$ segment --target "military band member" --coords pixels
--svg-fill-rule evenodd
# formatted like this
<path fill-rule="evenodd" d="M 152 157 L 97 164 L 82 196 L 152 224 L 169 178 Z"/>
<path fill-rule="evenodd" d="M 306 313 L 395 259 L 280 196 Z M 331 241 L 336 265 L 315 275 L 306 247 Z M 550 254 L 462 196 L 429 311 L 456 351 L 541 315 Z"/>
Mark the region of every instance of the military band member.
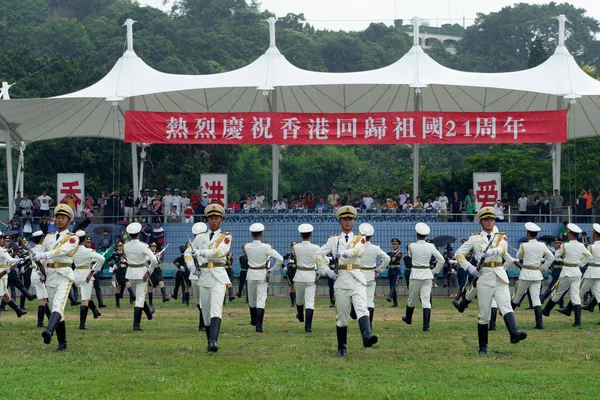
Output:
<path fill-rule="evenodd" d="M 556 262 L 556 259 L 550 267 L 551 279 L 550 283 L 540 298 L 541 303 L 544 303 L 547 298 L 551 295 L 556 286 L 562 271 L 562 262 Z M 554 256 L 556 251 L 562 246 L 562 240 L 557 236 L 554 241 L 554 249 L 549 249 L 553 252 Z M 564 307 L 563 298 L 559 299 L 559 307 Z"/>
<path fill-rule="evenodd" d="M 25 258 L 29 253 L 28 241 L 25 237 L 20 240 L 20 247 L 16 250 L 15 255 L 16 257 L 24 259 L 23 264 L 20 269 L 20 273 L 21 274 L 17 275 L 18 284 L 22 285 L 26 292 L 21 292 L 23 293 L 20 297 L 20 308 L 25 309 L 26 300 L 32 301 L 36 299 L 36 295 L 31 292 L 31 288 L 32 284 L 31 280 L 32 270 L 31 262 Z M 9 274 L 9 280 L 11 275 Z M 18 278 L 22 278 L 22 281 Z"/>
<path fill-rule="evenodd" d="M 239 257 L 240 267 L 239 285 L 238 289 L 237 298 L 241 298 L 244 287 L 246 285 L 246 281 L 248 269 L 248 258 L 245 249 L 245 243 L 242 247 L 243 255 Z M 247 297 L 247 288 L 246 291 L 246 302 L 248 302 Z"/>
<path fill-rule="evenodd" d="M 104 254 L 108 252 L 109 248 L 104 248 L 102 255 L 104 260 L 97 270 L 94 272 L 93 279 L 93 287 L 96 294 L 97 299 L 98 303 L 98 308 L 107 308 L 103 301 L 103 295 L 102 290 L 100 284 L 100 280 L 102 276 L 102 271 L 106 258 L 104 258 Z M 86 234 L 85 241 L 85 247 L 92 249 L 92 240 L 90 236 Z"/>
<path fill-rule="evenodd" d="M 130 296 L 130 303 L 135 302 L 135 294 L 130 283 L 126 278 L 127 272 L 128 262 L 123 249 L 124 247 L 122 242 L 118 242 L 116 245 L 116 251 L 111 256 L 108 262 L 112 270 L 116 284 L 115 289 L 115 295 L 116 307 L 120 309 L 120 299 L 122 299 L 126 287 Z"/>
<path fill-rule="evenodd" d="M 312 332 L 312 323 L 314 312 L 314 303 L 316 291 L 316 274 L 315 253 L 320 247 L 310 242 L 314 227 L 310 224 L 302 224 L 297 227 L 303 241 L 293 246 L 292 251 L 295 255 L 296 267 L 296 272 L 294 278 L 294 283 L 297 295 L 296 300 L 297 314 L 296 316 L 299 322 L 305 322 L 305 332 Z M 304 316 L 304 308 L 307 312 Z"/>
<path fill-rule="evenodd" d="M 536 321 L 535 329 L 543 329 L 542 310 L 540 298 L 541 284 L 543 277 L 542 271 L 546 270 L 550 266 L 554 260 L 554 256 L 544 243 L 536 240 L 536 236 L 541 229 L 538 225 L 529 222 L 525 224 L 527 243 L 521 243 L 516 256 L 519 261 L 520 273 L 511 302 L 513 309 L 519 306 L 522 298 L 528 292 L 530 293 Z M 542 265 L 542 258 L 546 261 Z"/>
<path fill-rule="evenodd" d="M 392 247 L 392 251 L 387 253 L 390 258 L 390 262 L 388 266 L 388 279 L 390 287 L 389 297 L 386 300 L 393 303 L 392 307 L 398 307 L 397 294 L 397 284 L 398 278 L 400 274 L 401 263 L 403 258 L 403 253 L 398 249 L 401 243 L 399 239 L 395 238 L 391 239 Z"/>
<path fill-rule="evenodd" d="M 148 279 L 149 290 L 148 291 L 148 302 L 151 307 L 153 304 L 153 289 L 158 286 L 160 289 L 162 295 L 162 299 L 163 303 L 169 301 L 169 297 L 166 292 L 166 289 L 164 285 L 164 278 L 163 271 L 161 267 L 162 263 L 162 251 L 157 251 L 157 243 L 150 243 L 150 249 L 155 255 L 158 261 Z"/>
<path fill-rule="evenodd" d="M 135 301 L 133 327 L 133 331 L 143 331 L 140 325 L 141 321 L 142 311 L 145 313 L 148 320 L 152 320 L 153 316 L 153 311 L 145 300 L 146 294 L 147 281 L 153 267 L 157 265 L 158 261 L 156 257 L 147 244 L 139 240 L 140 233 L 142 228 L 141 224 L 137 222 L 133 222 L 127 226 L 126 231 L 130 236 L 130 241 L 123 246 L 124 253 L 127 260 L 127 270 L 126 277 L 135 292 Z"/>
<path fill-rule="evenodd" d="M 345 357 L 347 349 L 347 328 L 350 315 L 351 304 L 353 305 L 358 319 L 364 347 L 372 347 L 378 340 L 377 335 L 372 335 L 367 306 L 367 282 L 360 269 L 359 258 L 362 254 L 362 248 L 364 244 L 362 235 L 355 235 L 352 231 L 357 214 L 357 210 L 351 206 L 342 206 L 335 212 L 342 231 L 340 234 L 329 237 L 326 244 L 319 249 L 315 255 L 318 270 L 319 274 L 326 274 L 335 281 L 335 291 L 337 318 L 336 328 L 338 347 L 337 354 Z M 337 265 L 339 276 L 329 268 L 329 260 L 327 256 L 330 252 L 337 260 Z"/>
<path fill-rule="evenodd" d="M 404 276 L 407 288 L 409 290 L 410 276 L 412 268 L 412 260 L 409 254 L 408 253 L 408 245 L 410 245 L 410 241 L 407 246 L 407 253 L 404 257 L 403 259 L 405 266 L 404 272 Z"/>
<path fill-rule="evenodd" d="M 189 274 L 188 273 L 189 281 L 189 285 L 186 289 L 187 303 L 188 307 L 189 305 L 190 290 L 194 297 L 197 308 L 199 312 L 199 323 L 198 327 L 199 331 L 206 331 L 206 327 L 204 321 L 202 307 L 200 292 L 201 290 L 199 284 L 199 276 L 201 272 L 200 265 L 193 254 L 194 250 L 191 245 L 188 245 L 184 252 L 184 258 Z M 207 232 L 208 226 L 202 222 L 197 222 L 192 227 L 192 232 L 194 235 L 195 240 L 201 234 Z M 210 331 L 207 331 L 207 340 L 210 340 Z M 205 258 L 203 261 L 206 262 Z"/>
<path fill-rule="evenodd" d="M 30 269 L 25 270 L 25 266 L 29 265 L 25 262 L 20 264 L 20 268 L 16 268 L 9 271 L 7 275 L 8 281 L 8 285 L 11 289 L 12 297 L 16 299 L 16 292 L 17 288 L 21 292 L 20 301 L 20 308 L 25 311 L 25 300 L 33 301 L 37 296 L 29 292 L 30 282 L 28 277 L 30 273 Z M 7 248 L 7 250 L 11 256 L 18 259 L 21 258 L 21 254 L 25 254 L 25 250 L 27 247 L 27 239 L 21 239 L 16 241 L 19 245 L 12 248 Z M 22 275 L 25 279 L 25 285 L 21 279 Z"/>
<path fill-rule="evenodd" d="M 184 255 L 186 249 L 186 245 L 179 246 L 180 254 L 173 262 L 176 268 L 175 279 L 175 285 L 173 294 L 170 296 L 177 301 L 179 289 L 181 288 L 182 296 L 182 304 L 186 303 L 185 302 L 184 295 L 186 291 L 186 287 L 185 276 L 187 270 L 187 266 L 185 262 Z"/>
<path fill-rule="evenodd" d="M 46 267 L 46 285 L 52 312 L 45 330 L 42 334 L 45 344 L 49 344 L 55 329 L 57 334 L 58 344 L 54 351 L 62 351 L 67 349 L 66 326 L 64 316 L 64 309 L 74 278 L 74 274 L 72 269 L 73 257 L 77 253 L 79 241 L 78 237 L 68 231 L 68 224 L 75 219 L 73 211 L 67 204 L 58 204 L 54 211 L 57 229 L 56 233 L 49 233 L 44 240 L 42 250 L 34 255 L 34 261 L 48 260 Z"/>
<path fill-rule="evenodd" d="M 218 204 L 210 204 L 204 208 L 208 223 L 208 231 L 197 235 L 194 241 L 194 255 L 200 265 L 201 271 L 199 278 L 200 297 L 203 313 L 204 322 L 207 328 L 207 352 L 218 352 L 218 340 L 222 319 L 222 310 L 226 287 L 232 284 L 225 270 L 226 257 L 229 252 L 232 240 L 231 233 L 221 231 L 220 227 L 225 215 L 225 209 Z"/>
<path fill-rule="evenodd" d="M 369 314 L 369 319 L 372 330 L 372 323 L 374 315 L 374 298 L 376 286 L 376 279 L 380 272 L 384 270 L 388 265 L 390 261 L 390 257 L 378 246 L 371 243 L 371 239 L 374 233 L 374 227 L 370 224 L 364 223 L 359 226 L 359 231 L 365 240 L 362 250 L 362 254 L 360 258 L 360 268 L 367 282 L 367 307 Z M 381 263 L 377 269 L 376 267 L 376 263 L 378 257 Z"/>
<path fill-rule="evenodd" d="M 48 292 L 45 283 L 45 277 L 42 273 L 45 272 L 45 263 L 40 262 L 44 268 L 44 271 L 39 268 L 36 262 L 32 262 L 32 267 L 33 271 L 31 276 L 32 286 L 34 287 L 38 300 L 39 300 L 37 316 L 37 327 L 41 328 L 45 328 L 44 321 L 44 317 L 45 315 L 48 319 L 52 313 L 48 304 Z M 33 254 L 35 254 L 43 251 L 43 246 L 44 236 L 42 230 L 32 233 L 32 242 L 36 245 L 31 249 Z"/>
<path fill-rule="evenodd" d="M 592 298 L 587 305 L 583 306 L 582 309 L 592 312 L 600 299 L 600 224 L 595 223 L 593 226 L 593 232 L 592 236 L 594 241 L 592 245 L 588 246 L 588 249 L 592 255 L 593 259 L 589 264 L 582 281 L 580 292 L 580 297 L 583 297 L 583 294 L 592 291 Z"/>
<path fill-rule="evenodd" d="M 510 303 L 510 294 L 508 277 L 504 268 L 503 259 L 506 253 L 508 243 L 507 239 L 503 233 L 494 233 L 496 210 L 492 207 L 482 207 L 476 215 L 482 230 L 479 234 L 471 235 L 468 241 L 463 244 L 455 254 L 456 261 L 465 269 L 475 277 L 479 277 L 477 285 L 477 292 L 479 307 L 478 332 L 479 346 L 479 354 L 488 354 L 488 325 L 490 321 L 492 304 L 493 300 L 496 300 L 499 310 L 503 316 L 505 324 L 510 334 L 510 342 L 515 344 L 527 338 L 527 334 L 518 330 L 516 319 Z M 480 270 L 466 260 L 465 255 L 471 251 L 474 257 L 479 260 Z"/>
<path fill-rule="evenodd" d="M 423 310 L 423 331 L 429 331 L 430 326 L 431 308 L 431 294 L 432 284 L 434 277 L 441 269 L 444 263 L 444 258 L 432 243 L 427 243 L 426 239 L 430 232 L 429 226 L 424 223 L 416 223 L 415 228 L 417 241 L 408 245 L 408 251 L 413 263 L 410 279 L 411 283 L 409 287 L 409 296 L 406 308 L 406 315 L 401 318 L 408 325 L 412 324 L 412 317 L 416 303 L 420 297 Z M 430 261 L 433 256 L 437 262 L 433 270 L 430 269 Z"/>
<path fill-rule="evenodd" d="M 268 282 L 268 276 L 283 264 L 283 257 L 268 244 L 261 242 L 262 234 L 265 228 L 263 224 L 259 223 L 253 223 L 249 229 L 253 240 L 245 246 L 246 253 L 248 257 L 249 270 L 247 275 L 248 297 L 251 320 L 254 324 L 258 333 L 263 333 L 263 321 L 267 296 Z M 276 260 L 275 267 L 270 267 L 271 258 Z"/>
<path fill-rule="evenodd" d="M 79 330 L 87 330 L 86 321 L 88 313 L 88 309 L 92 311 L 94 319 L 98 318 L 101 314 L 91 298 L 93 285 L 93 276 L 96 271 L 102 268 L 105 260 L 103 256 L 93 251 L 92 249 L 85 246 L 85 231 L 80 230 L 75 233 L 79 239 L 79 245 L 77 251 L 73 257 L 73 263 L 75 267 L 74 274 L 74 281 L 79 287 L 81 291 L 80 320 Z"/>
<path fill-rule="evenodd" d="M 291 243 L 291 251 L 283 256 L 284 260 L 288 261 L 287 265 L 286 278 L 290 289 L 289 294 L 290 295 L 291 307 L 294 307 L 296 304 L 296 295 L 294 283 L 294 278 L 296 273 L 297 261 L 296 256 L 293 249 L 296 244 L 295 241 Z"/>
<path fill-rule="evenodd" d="M 569 223 L 566 228 L 569 241 L 563 244 L 555 253 L 555 261 L 562 262 L 563 266 L 557 287 L 554 291 L 551 298 L 543 309 L 543 315 L 548 317 L 550 312 L 562 296 L 569 292 L 571 300 L 564 309 L 557 310 L 563 314 L 569 316 L 573 310 L 575 314 L 573 327 L 581 326 L 581 301 L 580 296 L 581 272 L 580 268 L 592 261 L 593 257 L 583 244 L 577 241 L 578 235 L 583 231 L 575 224 Z"/>
<path fill-rule="evenodd" d="M 18 318 L 28 313 L 28 311 L 20 309 L 16 302 L 12 298 L 8 289 L 8 278 L 7 276 L 11 269 L 15 269 L 21 264 L 21 260 L 10 256 L 6 248 L 0 246 L 0 295 L 7 305 L 14 310 Z"/>

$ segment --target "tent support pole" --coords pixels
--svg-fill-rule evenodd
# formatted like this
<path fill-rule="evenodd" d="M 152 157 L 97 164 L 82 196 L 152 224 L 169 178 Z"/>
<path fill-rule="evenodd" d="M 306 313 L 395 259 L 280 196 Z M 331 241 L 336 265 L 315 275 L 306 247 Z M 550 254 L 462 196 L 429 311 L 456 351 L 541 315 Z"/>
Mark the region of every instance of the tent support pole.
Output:
<path fill-rule="evenodd" d="M 131 143 L 132 161 L 132 175 L 134 199 L 136 199 L 139 194 L 138 168 L 137 143 Z M 129 97 L 129 110 L 135 110 L 135 101 L 134 97 Z M 129 30 L 129 25 L 128 28 Z"/>
<path fill-rule="evenodd" d="M 7 171 L 8 193 L 8 200 L 9 216 L 11 219 L 14 214 L 15 210 L 14 193 L 13 181 L 12 150 L 12 138 L 9 130 L 5 131 L 6 149 L 6 161 Z"/>
<path fill-rule="evenodd" d="M 416 201 L 416 197 L 419 196 L 420 188 L 420 148 L 419 144 L 414 144 L 412 147 L 413 171 L 413 183 L 412 196 L 413 202 Z M 414 88 L 414 111 L 420 111 L 421 105 L 421 88 Z"/>
<path fill-rule="evenodd" d="M 277 200 L 278 196 L 279 180 L 279 168 L 281 153 L 281 146 L 275 144 L 271 145 L 272 153 L 272 200 Z M 270 102 L 268 102 L 268 107 L 270 112 L 277 112 L 277 90 L 275 87 L 271 92 L 272 96 Z M 265 95 L 269 95 L 269 91 L 265 91 Z"/>

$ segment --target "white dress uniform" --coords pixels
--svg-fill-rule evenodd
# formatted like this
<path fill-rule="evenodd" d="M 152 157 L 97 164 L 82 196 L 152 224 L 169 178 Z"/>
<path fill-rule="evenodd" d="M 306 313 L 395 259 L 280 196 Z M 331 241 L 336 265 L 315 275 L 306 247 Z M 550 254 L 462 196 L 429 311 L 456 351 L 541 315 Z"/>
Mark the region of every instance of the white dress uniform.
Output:
<path fill-rule="evenodd" d="M 0 247 L 0 272 L 6 271 L 6 273 L 0 280 L 0 297 L 5 295 L 4 294 L 8 292 L 8 274 L 10 271 L 10 266 L 15 263 L 19 262 L 19 258 L 15 258 L 11 257 L 5 248 Z"/>
<path fill-rule="evenodd" d="M 558 285 L 553 294 L 551 300 L 556 304 L 564 294 L 568 291 L 571 297 L 571 301 L 573 305 L 581 305 L 580 291 L 581 277 L 582 276 L 580 268 L 586 264 L 592 262 L 593 258 L 591 253 L 587 250 L 583 244 L 574 240 L 562 244 L 555 254 L 555 258 L 563 260 L 563 267 L 558 281 Z"/>
<path fill-rule="evenodd" d="M 245 249 L 248 259 L 248 270 L 246 279 L 248 287 L 248 302 L 250 308 L 264 309 L 266 304 L 268 283 L 267 282 L 267 271 L 270 267 L 270 263 L 271 259 L 277 260 L 274 268 L 280 267 L 283 262 L 283 257 L 267 243 L 264 243 L 259 240 L 255 240 L 245 245 Z"/>
<path fill-rule="evenodd" d="M 428 243 L 424 240 L 419 240 L 408 245 L 408 253 L 412 260 L 412 268 L 410 278 L 409 295 L 407 306 L 414 308 L 420 296 L 422 309 L 431 309 L 431 303 L 430 299 L 431 295 L 432 284 L 435 274 L 439 273 L 445 261 L 442 255 L 432 243 Z M 432 270 L 429 266 L 432 255 L 437 261 L 436 267 Z"/>
<path fill-rule="evenodd" d="M 588 249 L 592 256 L 592 260 L 588 263 L 588 267 L 583 277 L 580 292 L 580 298 L 584 297 L 584 294 L 591 290 L 593 295 L 597 302 L 600 302 L 600 241 L 596 241 L 594 244 L 589 246 Z M 600 235 L 600 224 L 594 224 L 593 228 L 596 233 Z"/>
<path fill-rule="evenodd" d="M 40 275 L 41 271 L 38 270 L 37 262 L 33 262 L 32 265 L 31 283 L 35 290 L 36 295 L 38 299 L 48 299 L 48 293 L 45 282 L 42 282 Z M 32 249 L 32 253 L 35 254 L 39 253 L 44 252 L 43 245 L 35 245 Z M 39 261 L 44 267 L 46 271 L 47 270 L 46 266 L 47 262 L 45 261 Z"/>
<path fill-rule="evenodd" d="M 93 250 L 82 245 L 79 246 L 77 253 L 73 256 L 73 262 L 75 266 L 74 277 L 74 281 L 81 292 L 81 297 L 83 301 L 90 300 L 91 298 L 94 278 L 93 273 L 91 278 L 88 283 L 86 280 L 90 272 L 95 273 L 101 269 L 104 263 L 104 257 Z"/>
<path fill-rule="evenodd" d="M 194 251 L 189 245 L 184 253 L 184 259 L 188 268 L 190 272 L 189 278 L 190 280 L 190 288 L 195 300 L 197 306 L 201 311 L 200 291 L 199 280 L 200 270 L 197 269 L 193 259 L 194 258 L 193 253 Z"/>
<path fill-rule="evenodd" d="M 297 306 L 305 306 L 306 310 L 314 309 L 314 305 L 316 290 L 316 272 L 315 255 L 319 248 L 319 246 L 311 243 L 308 239 L 294 245 L 292 250 L 296 256 L 297 266 L 297 270 L 294 279 L 294 284 L 296 292 L 296 302 Z"/>
<path fill-rule="evenodd" d="M 548 269 L 554 260 L 554 256 L 544 243 L 540 242 L 535 239 L 532 239 L 527 242 L 521 244 L 517 253 L 516 257 L 522 261 L 519 279 L 516 285 L 514 294 L 512 298 L 512 302 L 514 306 L 518 306 L 523 295 L 529 291 L 533 307 L 541 307 L 540 295 L 541 287 L 541 283 L 544 278 L 542 272 Z M 542 264 L 543 258 L 546 261 Z"/>
<path fill-rule="evenodd" d="M 360 258 L 360 268 L 367 282 L 367 309 L 374 309 L 374 298 L 376 286 L 375 272 L 376 268 L 379 273 L 384 270 L 388 265 L 391 259 L 378 245 L 374 245 L 370 241 L 366 241 L 362 250 L 362 255 Z M 376 265 L 377 258 L 380 258 L 381 262 L 378 268 Z M 372 319 L 372 313 L 369 318 Z"/>
<path fill-rule="evenodd" d="M 126 278 L 130 283 L 135 293 L 136 298 L 135 303 L 135 308 L 144 308 L 147 285 L 144 277 L 146 273 L 151 273 L 151 269 L 157 264 L 157 259 L 155 255 L 149 247 L 147 243 L 142 242 L 137 239 L 132 239 L 124 245 L 124 252 L 128 262 L 128 266 L 126 274 Z M 151 264 L 149 268 L 147 266 L 149 260 Z"/>

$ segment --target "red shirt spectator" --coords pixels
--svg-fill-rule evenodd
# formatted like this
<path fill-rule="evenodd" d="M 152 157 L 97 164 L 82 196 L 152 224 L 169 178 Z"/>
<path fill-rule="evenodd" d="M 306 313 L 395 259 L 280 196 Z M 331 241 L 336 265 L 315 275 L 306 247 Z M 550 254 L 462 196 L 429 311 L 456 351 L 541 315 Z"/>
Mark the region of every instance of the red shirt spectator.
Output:
<path fill-rule="evenodd" d="M 200 195 L 198 190 L 196 189 L 190 198 L 190 205 L 195 212 L 198 210 L 200 202 Z"/>
<path fill-rule="evenodd" d="M 230 203 L 227 208 L 229 209 L 236 210 L 240 210 L 240 204 L 236 201 L 234 201 Z"/>

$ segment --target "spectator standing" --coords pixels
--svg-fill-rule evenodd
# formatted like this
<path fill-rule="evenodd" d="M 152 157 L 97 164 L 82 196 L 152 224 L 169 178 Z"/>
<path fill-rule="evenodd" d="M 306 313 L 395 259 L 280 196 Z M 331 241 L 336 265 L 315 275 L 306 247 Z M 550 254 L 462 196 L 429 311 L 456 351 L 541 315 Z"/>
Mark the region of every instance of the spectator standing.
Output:
<path fill-rule="evenodd" d="M 200 214 L 200 206 L 201 196 L 200 189 L 196 188 L 190 198 L 190 204 L 195 214 Z"/>
<path fill-rule="evenodd" d="M 31 199 L 29 199 L 29 194 L 25 193 L 23 198 L 20 202 L 19 206 L 21 210 L 22 216 L 25 217 L 28 212 L 31 216 L 33 205 L 33 203 Z"/>
<path fill-rule="evenodd" d="M 191 204 L 191 201 L 187 194 L 187 193 L 185 190 L 180 193 L 182 194 L 181 201 L 181 210 L 187 210 L 188 206 L 192 205 Z M 194 211 L 192 206 L 192 211 Z"/>
<path fill-rule="evenodd" d="M 149 189 L 144 190 L 146 191 L 140 192 L 140 197 L 136 200 L 136 204 L 138 211 L 137 213 L 141 216 L 142 220 L 142 222 L 147 222 L 147 217 L 150 213 L 150 208 Z"/>
<path fill-rule="evenodd" d="M 540 206 L 541 218 L 541 222 L 550 222 L 550 197 L 547 191 L 544 190 L 541 196 L 540 197 Z"/>
<path fill-rule="evenodd" d="M 530 220 L 537 221 L 539 220 L 540 208 L 540 195 L 538 190 L 534 189 L 532 193 L 527 200 L 527 213 L 531 215 Z"/>
<path fill-rule="evenodd" d="M 366 209 L 370 209 L 374 201 L 375 200 L 371 197 L 369 192 L 368 191 L 364 194 L 363 198 L 363 202 L 365 206 Z"/>
<path fill-rule="evenodd" d="M 496 222 L 504 222 L 504 211 L 505 207 L 502 205 L 501 200 L 502 199 L 498 199 L 494 206 L 494 208 L 496 212 Z"/>
<path fill-rule="evenodd" d="M 595 219 L 597 223 L 600 223 L 600 190 L 598 190 L 598 197 L 596 198 L 595 205 Z"/>
<path fill-rule="evenodd" d="M 180 215 L 180 211 L 176 205 L 172 205 L 171 207 L 171 211 L 169 213 L 167 217 L 167 222 L 172 223 L 179 223 L 181 222 Z"/>
<path fill-rule="evenodd" d="M 228 209 L 233 210 L 241 210 L 240 205 L 238 201 L 234 199 L 228 206 Z"/>
<path fill-rule="evenodd" d="M 140 234 L 140 241 L 149 244 L 151 243 L 152 236 L 153 234 L 151 226 L 149 223 L 145 223 L 143 228 Z"/>
<path fill-rule="evenodd" d="M 106 194 L 103 190 L 100 195 L 97 199 L 96 204 L 98 208 L 98 222 L 101 223 L 105 222 L 104 220 L 105 212 L 105 208 L 107 203 L 107 199 Z"/>
<path fill-rule="evenodd" d="M 411 194 L 407 193 L 406 188 L 402 188 L 398 193 L 397 197 L 399 206 L 402 207 L 405 203 L 410 197 L 410 195 Z"/>
<path fill-rule="evenodd" d="M 200 207 L 199 214 L 203 216 L 205 212 L 205 208 L 210 204 L 210 201 L 208 197 L 208 193 L 207 192 L 203 192 L 200 204 Z"/>
<path fill-rule="evenodd" d="M 583 199 L 585 200 L 584 206 L 585 204 L 584 212 L 585 218 L 585 222 L 590 223 L 591 223 L 592 217 L 592 206 L 593 200 L 591 188 L 588 188 L 583 195 Z M 27 194 L 24 196 L 27 197 Z"/>
<path fill-rule="evenodd" d="M 444 190 L 440 190 L 440 195 L 438 199 L 440 204 L 440 221 L 443 222 L 447 222 L 448 218 L 447 217 L 448 207 L 449 201 L 446 195 Z"/>
<path fill-rule="evenodd" d="M 107 202 L 105 209 L 105 215 L 108 215 L 110 218 L 108 222 L 115 223 L 120 218 L 121 214 L 121 197 L 118 189 L 114 189 L 113 192 Z"/>
<path fill-rule="evenodd" d="M 170 188 L 166 188 L 164 196 L 162 197 L 163 207 L 163 213 L 165 217 L 168 217 L 168 215 L 172 209 L 173 201 L 173 197 L 171 193 Z"/>
<path fill-rule="evenodd" d="M 469 189 L 467 194 L 464 199 L 464 207 L 469 221 L 472 222 L 474 221 L 474 217 L 476 204 L 476 199 L 472 189 Z"/>
<path fill-rule="evenodd" d="M 94 201 L 90 194 L 86 194 L 84 202 L 85 208 L 89 208 L 88 209 L 93 211 L 94 209 Z"/>
<path fill-rule="evenodd" d="M 304 195 L 306 205 L 309 210 L 313 210 L 314 208 L 314 199 L 315 197 L 312 191 L 306 191 Z"/>
<path fill-rule="evenodd" d="M 438 214 L 440 213 L 442 208 L 441 203 L 439 199 L 439 196 L 436 196 L 432 204 L 432 205 L 434 212 L 438 213 Z M 440 218 L 440 222 L 442 219 L 443 218 Z"/>
<path fill-rule="evenodd" d="M 134 195 L 132 189 L 129 189 L 126 195 L 122 200 L 123 209 L 124 211 L 124 219 L 128 221 L 128 222 L 132 222 L 133 220 L 133 214 L 135 203 Z"/>
<path fill-rule="evenodd" d="M 259 208 L 263 208 L 265 205 L 265 197 L 261 190 L 257 190 L 255 199 Z"/>
<path fill-rule="evenodd" d="M 333 187 L 331 188 L 331 192 L 328 196 L 327 199 L 327 203 L 330 208 L 332 208 L 336 205 L 338 200 L 340 199 L 339 195 L 338 195 L 335 187 Z"/>
<path fill-rule="evenodd" d="M 525 222 L 526 218 L 525 216 L 527 213 L 528 207 L 528 200 L 526 196 L 525 198 L 525 193 L 523 190 L 521 193 L 521 197 L 517 200 L 519 217 L 518 218 L 518 222 Z"/>
<path fill-rule="evenodd" d="M 320 212 L 323 212 L 327 210 L 327 205 L 325 202 L 324 198 L 320 198 L 319 201 L 319 202 L 315 207 L 316 210 Z"/>
<path fill-rule="evenodd" d="M 459 222 L 461 221 L 461 217 L 460 215 L 462 207 L 462 202 L 456 191 L 454 191 L 453 196 L 451 202 L 451 209 L 453 216 L 453 221 L 455 222 Z"/>
<path fill-rule="evenodd" d="M 424 209 L 424 205 L 423 204 L 420 200 L 420 196 L 416 196 L 415 201 L 415 202 L 413 205 L 413 209 L 416 210 L 421 211 Z"/>
<path fill-rule="evenodd" d="M 40 204 L 40 216 L 43 216 L 50 217 L 50 206 L 52 205 L 53 199 L 47 194 L 47 190 L 43 188 L 42 195 L 37 197 Z"/>
<path fill-rule="evenodd" d="M 560 194 L 558 189 L 554 189 L 554 193 L 552 197 L 551 195 L 550 202 L 550 206 L 551 214 L 554 218 L 553 217 L 554 222 L 559 222 L 562 217 L 562 211 L 564 200 L 562 196 Z"/>
<path fill-rule="evenodd" d="M 348 187 L 347 190 L 344 195 L 344 200 L 343 198 L 342 204 L 345 205 L 354 206 L 354 202 L 353 189 L 350 187 Z"/>
<path fill-rule="evenodd" d="M 48 232 L 48 217 L 44 216 L 42 216 L 39 225 L 39 230 L 41 230 L 45 236 Z"/>
<path fill-rule="evenodd" d="M 17 212 L 22 215 L 21 210 L 20 204 L 23 199 L 23 198 L 20 191 L 17 191 L 17 194 L 14 200 L 15 206 L 16 207 L 15 212 Z"/>
<path fill-rule="evenodd" d="M 161 221 L 162 220 L 163 210 L 163 204 L 162 200 L 157 191 L 155 191 L 154 196 L 154 197 L 151 202 L 151 207 L 150 211 L 151 215 L 154 215 L 154 220 L 153 222 Z"/>
<path fill-rule="evenodd" d="M 423 209 L 426 211 L 432 211 L 434 210 L 433 206 L 433 202 L 432 202 L 431 198 L 427 198 L 427 200 L 423 206 Z"/>
<path fill-rule="evenodd" d="M 280 196 L 275 206 L 275 210 L 279 211 L 280 210 L 286 210 L 287 206 L 286 205 L 283 201 L 282 197 Z"/>
<path fill-rule="evenodd" d="M 386 208 L 389 210 L 393 210 L 397 209 L 397 204 L 395 200 L 391 197 L 386 200 Z"/>
<path fill-rule="evenodd" d="M 173 198 L 171 204 L 173 206 L 175 206 L 179 213 L 181 213 L 183 209 L 182 206 L 182 198 L 181 196 L 178 188 L 175 188 Z"/>
<path fill-rule="evenodd" d="M 164 243 L 164 230 L 160 222 L 156 222 L 155 227 L 152 232 L 153 234 L 153 240 L 157 245 L 157 251 L 161 251 L 163 247 Z"/>

